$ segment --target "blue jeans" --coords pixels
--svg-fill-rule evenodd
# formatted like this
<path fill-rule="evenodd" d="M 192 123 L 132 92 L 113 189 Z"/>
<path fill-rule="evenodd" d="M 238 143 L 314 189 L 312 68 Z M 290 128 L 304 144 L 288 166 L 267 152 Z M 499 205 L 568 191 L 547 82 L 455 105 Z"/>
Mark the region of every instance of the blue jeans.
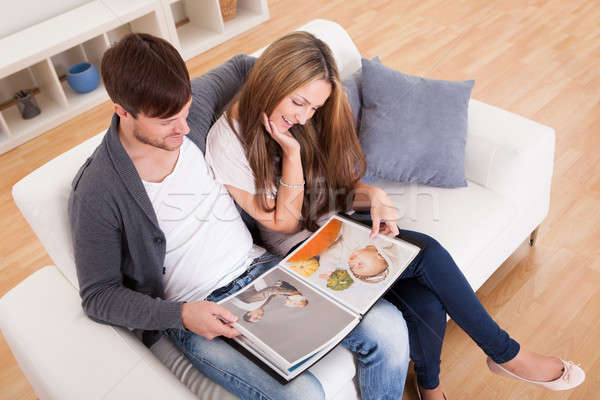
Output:
<path fill-rule="evenodd" d="M 325 398 L 325 394 L 319 381 L 308 369 L 287 384 L 283 385 L 221 339 L 217 338 L 210 341 L 187 330 L 170 329 L 165 332 L 177 346 L 199 371 L 237 396 L 242 399 L 297 399 L 308 400 Z M 408 337 L 407 327 L 401 313 L 393 304 L 381 299 L 371 309 L 356 328 L 343 340 L 342 345 L 355 353 L 357 360 L 357 373 L 362 399 L 401 399 L 405 382 L 409 358 Z M 225 287 L 216 290 L 206 299 L 210 301 L 218 301 L 236 292 L 253 281 L 257 277 L 279 263 L 280 258 L 267 253 L 255 260 L 246 273 Z"/>
<path fill-rule="evenodd" d="M 410 351 L 419 384 L 426 389 L 432 389 L 439 386 L 440 359 L 446 324 L 446 313 L 467 333 L 488 356 L 497 363 L 507 362 L 516 356 L 520 348 L 519 344 L 497 325 L 484 308 L 464 276 L 450 255 L 442 245 L 433 238 L 423 233 L 400 229 L 400 235 L 416 240 L 425 246 L 423 250 L 385 295 L 386 299 L 401 309 L 408 327 L 410 342 Z M 357 213 L 354 218 L 371 226 L 369 214 Z"/>

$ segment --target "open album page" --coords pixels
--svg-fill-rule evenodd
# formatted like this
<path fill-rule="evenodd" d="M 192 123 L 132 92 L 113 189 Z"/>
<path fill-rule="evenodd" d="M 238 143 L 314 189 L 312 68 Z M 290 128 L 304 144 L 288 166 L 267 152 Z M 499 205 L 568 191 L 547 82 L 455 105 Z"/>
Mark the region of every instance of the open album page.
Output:
<path fill-rule="evenodd" d="M 240 336 L 233 339 L 278 374 L 288 381 L 294 378 L 310 367 L 314 364 L 313 360 L 317 361 L 331 350 L 342 341 L 344 337 L 352 331 L 359 322 L 358 318 L 354 324 L 348 325 L 345 330 L 341 332 L 320 350 L 306 357 L 297 363 L 287 368 L 279 363 L 275 364 L 276 355 L 262 344 L 252 341 L 250 336 Z"/>
<path fill-rule="evenodd" d="M 370 229 L 356 222 L 338 216 L 334 216 L 300 247 L 282 261 L 280 265 L 322 292 L 338 301 L 347 307 L 362 315 L 379 299 L 419 253 L 420 248 L 414 244 L 395 238 L 379 235 L 370 240 Z"/>
<path fill-rule="evenodd" d="M 358 324 L 360 316 L 341 306 L 312 288 L 288 272 L 279 267 L 275 267 L 259 277 L 239 292 L 219 302 L 239 318 L 234 325 L 246 338 L 240 341 L 240 345 L 254 345 L 256 351 L 278 366 L 280 370 L 287 370 L 328 346 L 332 341 L 336 343 Z"/>

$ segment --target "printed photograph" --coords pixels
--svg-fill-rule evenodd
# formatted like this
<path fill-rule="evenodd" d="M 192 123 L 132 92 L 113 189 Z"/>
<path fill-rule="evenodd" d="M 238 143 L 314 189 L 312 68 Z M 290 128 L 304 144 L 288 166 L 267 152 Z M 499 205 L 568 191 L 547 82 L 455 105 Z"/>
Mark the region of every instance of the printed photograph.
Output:
<path fill-rule="evenodd" d="M 286 268 L 315 285 L 356 311 L 362 313 L 378 298 L 391 282 L 396 279 L 418 253 L 419 248 L 409 243 L 397 241 L 380 235 L 372 239 L 369 238 L 370 230 L 357 224 L 333 218 L 317 234 L 289 257 L 285 263 Z"/>
<path fill-rule="evenodd" d="M 355 319 L 354 315 L 336 305 L 300 280 L 283 270 L 276 268 L 256 280 L 243 291 L 221 303 L 239 318 L 237 322 L 290 363 L 295 363 L 307 354 L 311 353 L 329 341 Z"/>

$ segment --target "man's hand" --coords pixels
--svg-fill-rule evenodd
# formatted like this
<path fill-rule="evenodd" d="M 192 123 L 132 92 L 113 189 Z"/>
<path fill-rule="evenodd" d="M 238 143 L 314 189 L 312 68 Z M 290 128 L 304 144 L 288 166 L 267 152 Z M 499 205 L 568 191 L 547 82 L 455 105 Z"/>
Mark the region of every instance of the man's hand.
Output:
<path fill-rule="evenodd" d="M 239 331 L 221 320 L 224 320 L 230 323 L 237 321 L 237 317 L 227 309 L 213 302 L 204 301 L 196 302 L 184 303 L 182 307 L 182 320 L 185 328 L 209 340 L 219 336 L 224 336 L 230 338 L 240 335 Z"/>

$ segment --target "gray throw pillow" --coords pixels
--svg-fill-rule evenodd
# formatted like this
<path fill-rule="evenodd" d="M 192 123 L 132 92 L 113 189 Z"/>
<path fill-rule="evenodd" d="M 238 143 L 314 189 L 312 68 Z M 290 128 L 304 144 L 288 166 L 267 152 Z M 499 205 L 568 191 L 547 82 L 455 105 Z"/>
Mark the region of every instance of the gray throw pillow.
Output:
<path fill-rule="evenodd" d="M 361 95 L 361 69 L 359 69 L 349 77 L 343 80 L 342 83 L 343 88 L 346 92 L 350 107 L 354 116 L 357 128 L 358 129 L 360 122 L 360 113 L 362 104 Z"/>
<path fill-rule="evenodd" d="M 363 58 L 362 63 L 362 106 L 359 139 L 367 161 L 365 181 L 372 182 L 378 179 L 382 179 L 449 188 L 466 186 L 465 169 L 465 149 L 467 129 L 468 105 L 474 81 L 454 82 L 429 79 L 404 74 L 378 63 Z"/>
<path fill-rule="evenodd" d="M 360 126 L 361 119 L 362 99 L 362 68 L 361 67 L 350 76 L 342 81 L 342 85 L 347 95 L 348 100 L 356 123 L 356 129 L 358 130 Z M 378 56 L 374 58 L 371 60 L 374 62 L 381 63 Z"/>

